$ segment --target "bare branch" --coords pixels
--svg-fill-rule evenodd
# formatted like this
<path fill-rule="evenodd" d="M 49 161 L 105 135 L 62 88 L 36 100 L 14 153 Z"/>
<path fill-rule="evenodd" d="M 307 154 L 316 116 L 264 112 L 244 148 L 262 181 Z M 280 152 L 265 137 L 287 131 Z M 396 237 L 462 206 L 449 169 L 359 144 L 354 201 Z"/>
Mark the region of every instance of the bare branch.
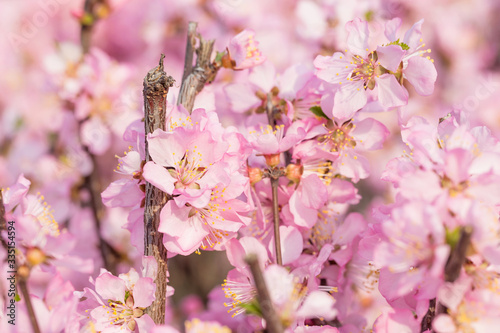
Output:
<path fill-rule="evenodd" d="M 284 332 L 283 326 L 279 317 L 275 310 L 268 290 L 261 270 L 259 264 L 257 256 L 255 254 L 251 254 L 247 256 L 246 261 L 249 265 L 255 284 L 257 291 L 257 299 L 260 305 L 262 312 L 262 314 L 266 322 L 266 330 L 270 333 L 280 333 Z"/>
<path fill-rule="evenodd" d="M 18 273 L 18 285 L 24 300 L 32 327 L 34 333 L 41 333 L 35 314 L 34 310 L 28 290 L 27 283 L 26 279 L 24 277 L 20 277 Z"/>
<path fill-rule="evenodd" d="M 190 22 L 188 30 L 188 34 L 183 79 L 177 103 L 184 106 L 190 113 L 193 108 L 196 95 L 201 91 L 206 83 L 211 81 L 215 76 L 218 69 L 211 63 L 211 57 L 215 40 L 206 40 L 200 35 L 196 36 L 196 30 L 197 24 L 193 22 Z M 193 53 L 194 46 L 197 36 L 199 40 L 199 45 L 195 51 L 197 55 L 196 64 L 192 69 Z"/>
<path fill-rule="evenodd" d="M 271 177 L 272 194 L 273 208 L 273 215 L 274 231 L 275 247 L 276 257 L 276 261 L 278 265 L 282 265 L 282 259 L 281 246 L 279 226 L 280 224 L 279 211 L 278 198 L 278 194 L 279 176 L 277 177 Z"/>
<path fill-rule="evenodd" d="M 7 231 L 7 224 L 5 212 L 5 208 L 3 202 L 3 194 L 1 188 L 0 191 L 0 240 L 2 244 L 6 251 L 8 251 L 8 246 L 5 240 L 1 235 L 2 230 L 3 231 Z"/>
<path fill-rule="evenodd" d="M 155 280 L 156 286 L 155 301 L 146 310 L 156 324 L 164 324 L 165 314 L 165 307 L 167 280 L 167 252 L 163 244 L 163 234 L 158 231 L 161 210 L 168 199 L 166 194 L 146 181 L 145 207 L 144 218 L 144 251 L 146 256 L 154 256 L 158 264 L 158 272 Z M 145 125 L 146 139 L 145 143 L 146 151 L 146 162 L 151 161 L 148 145 L 147 134 L 152 133 L 157 129 L 165 130 L 166 118 L 166 98 L 169 88 L 172 87 L 175 81 L 171 76 L 167 76 L 163 69 L 163 62 L 164 56 L 162 53 L 159 65 L 148 72 L 144 80 L 144 88 L 143 93 L 144 97 Z"/>
<path fill-rule="evenodd" d="M 446 282 L 454 283 L 458 278 L 463 265 L 466 259 L 466 252 L 470 242 L 473 230 L 471 226 L 467 226 L 460 229 L 460 237 L 458 242 L 450 254 L 447 262 L 445 266 L 445 270 L 444 274 Z M 434 299 L 430 300 L 429 308 L 421 323 L 421 332 L 428 330 L 432 330 L 432 322 L 435 316 L 441 313 L 446 313 L 447 309 L 446 307 L 438 302 Z"/>

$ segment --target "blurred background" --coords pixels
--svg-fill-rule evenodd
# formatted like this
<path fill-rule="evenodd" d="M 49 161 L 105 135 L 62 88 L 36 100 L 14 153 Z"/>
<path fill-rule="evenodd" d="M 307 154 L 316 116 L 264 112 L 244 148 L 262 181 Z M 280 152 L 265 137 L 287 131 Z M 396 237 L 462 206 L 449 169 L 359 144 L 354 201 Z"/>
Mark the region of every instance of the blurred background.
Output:
<path fill-rule="evenodd" d="M 424 19 L 423 36 L 438 71 L 435 93 L 427 97 L 418 96 L 410 86 L 411 103 L 398 111 L 372 114 L 389 128 L 391 136 L 383 151 L 371 153 L 372 177 L 357 183 L 364 201 L 352 210 L 360 211 L 374 200 L 387 200 L 387 186 L 379 180 L 381 171 L 389 159 L 403 154 L 398 125 L 417 114 L 436 122 L 453 109 L 464 109 L 473 125 L 486 124 L 498 136 L 500 132 L 500 23 L 500 0 L 424 0 L 420 1 L 344 0 L 93 0 L 0 0 L 0 187 L 9 187 L 23 173 L 32 183 L 31 192 L 41 192 L 52 207 L 57 223 L 79 237 L 74 250 L 82 257 L 94 260 L 94 277 L 104 265 L 102 253 L 111 258 L 109 264 L 118 272 L 128 271 L 129 266 L 139 267 L 141 253 L 132 244 L 126 228 L 128 209 L 102 207 L 99 195 L 110 183 L 121 176 L 115 172 L 118 157 L 128 150 L 122 136 L 130 123 L 143 117 L 142 82 L 147 71 L 156 66 L 161 53 L 165 54 L 165 71 L 177 80 L 167 98 L 173 103 L 179 90 L 183 69 L 188 21 L 198 21 L 198 31 L 207 39 L 215 39 L 215 49 L 223 52 L 231 38 L 245 28 L 254 29 L 261 51 L 280 73 L 290 66 L 299 63 L 312 67 L 312 62 L 318 54 L 328 55 L 345 48 L 345 23 L 357 17 L 370 21 L 370 34 L 383 37 L 384 21 L 396 17 L 402 17 L 401 35 L 418 20 Z M 169 262 L 171 285 L 177 290 L 171 301 L 175 304 L 173 316 L 185 316 L 200 309 L 214 286 L 220 286 L 230 267 L 224 254 L 212 252 L 186 257 L 175 256 Z M 238 78 L 239 73 L 222 69 L 213 84 L 206 87 L 197 99 L 197 106 L 214 105 L 224 124 L 244 126 L 244 115 L 232 113 L 222 87 Z M 67 270 L 66 275 L 79 291 L 88 284 L 88 275 Z M 50 276 L 39 271 L 36 281 L 41 287 Z M 30 289 L 36 293 L 36 284 Z"/>

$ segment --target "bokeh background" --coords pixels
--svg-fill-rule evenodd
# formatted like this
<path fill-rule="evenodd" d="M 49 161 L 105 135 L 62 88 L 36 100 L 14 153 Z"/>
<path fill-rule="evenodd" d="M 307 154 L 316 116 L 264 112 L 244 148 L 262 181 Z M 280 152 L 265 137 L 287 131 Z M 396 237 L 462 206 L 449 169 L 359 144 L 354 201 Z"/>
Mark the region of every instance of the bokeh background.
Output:
<path fill-rule="evenodd" d="M 101 251 L 111 253 L 116 272 L 128 271 L 129 266 L 137 266 L 141 254 L 131 245 L 128 231 L 124 229 L 128 212 L 122 208 L 104 208 L 94 194 L 102 191 L 119 176 L 116 172 L 116 157 L 128 149 L 122 138 L 127 125 L 142 117 L 142 81 L 148 70 L 156 66 L 161 53 L 165 54 L 165 71 L 178 81 L 167 96 L 170 103 L 175 101 L 182 75 L 188 21 L 198 21 L 198 30 L 206 39 L 216 39 L 215 50 L 224 51 L 230 39 L 246 27 L 254 30 L 262 52 L 280 73 L 293 64 L 302 63 L 310 67 L 317 54 L 329 55 L 345 48 L 345 23 L 357 17 L 369 20 L 372 36 L 383 36 L 384 21 L 401 16 L 404 30 L 424 18 L 423 35 L 439 74 L 434 94 L 427 97 L 418 96 L 410 86 L 411 102 L 407 107 L 395 111 L 372 114 L 389 128 L 391 135 L 383 151 L 371 153 L 372 177 L 357 183 L 364 200 L 352 210 L 362 211 L 375 201 L 383 201 L 390 197 L 386 184 L 379 180 L 381 171 L 389 159 L 403 153 L 398 126 L 414 115 L 424 116 L 435 122 L 453 109 L 461 109 L 467 113 L 473 125 L 486 124 L 498 138 L 500 131 L 500 0 L 424 0 L 420 1 L 344 0 L 100 0 L 0 0 L 0 187 L 10 186 L 21 173 L 31 180 L 33 192 L 40 191 L 54 210 L 55 220 L 79 238 L 75 250 L 94 261 L 94 277 L 103 265 Z M 172 258 L 169 263 L 172 284 L 176 290 L 172 316 L 182 317 L 200 309 L 214 286 L 220 285 L 230 267 L 222 253 L 204 252 L 200 255 Z M 197 106 L 214 105 L 222 121 L 228 125 L 244 126 L 246 116 L 231 112 L 223 87 L 229 82 L 238 80 L 239 73 L 222 69 L 213 83 L 205 88 L 197 99 Z M 88 275 L 68 271 L 66 277 L 79 289 L 88 284 Z M 45 273 L 39 272 L 36 281 L 43 291 Z M 84 34 L 88 41 L 82 44 L 82 25 L 86 26 Z M 102 248 L 102 241 L 108 243 L 107 248 Z"/>

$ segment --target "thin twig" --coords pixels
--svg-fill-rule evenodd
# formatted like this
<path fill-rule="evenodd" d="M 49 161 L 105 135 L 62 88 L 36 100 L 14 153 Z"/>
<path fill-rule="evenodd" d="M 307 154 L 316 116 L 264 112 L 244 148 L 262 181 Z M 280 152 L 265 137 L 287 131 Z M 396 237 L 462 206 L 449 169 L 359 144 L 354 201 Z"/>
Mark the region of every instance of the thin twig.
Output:
<path fill-rule="evenodd" d="M 167 285 L 167 251 L 163 244 L 163 234 L 158 231 L 160 220 L 160 213 L 162 208 L 169 198 L 165 193 L 148 182 L 146 183 L 144 222 L 144 254 L 147 256 L 154 256 L 158 264 L 158 272 L 155 280 L 156 286 L 155 301 L 145 310 L 156 324 L 163 324 L 165 319 L 165 305 Z M 147 138 L 147 134 L 152 133 L 157 129 L 165 130 L 166 120 L 166 97 L 169 89 L 175 82 L 173 78 L 164 72 L 163 63 L 164 55 L 162 54 L 158 66 L 148 72 L 144 80 L 144 88 L 143 93 L 144 97 L 145 125 L 146 140 L 145 142 L 146 162 L 151 161 Z"/>
<path fill-rule="evenodd" d="M 85 204 L 91 209 L 98 239 L 99 250 L 103 261 L 103 266 L 112 273 L 116 273 L 116 259 L 121 255 L 102 237 L 101 220 L 103 213 L 103 207 L 100 194 L 101 192 L 99 176 L 97 170 L 97 165 L 95 156 L 89 151 L 88 147 L 84 146 L 84 149 L 88 154 L 92 162 L 93 168 L 92 172 L 88 175 L 84 177 L 84 181 L 82 188 L 88 191 L 89 195 L 88 202 Z"/>
<path fill-rule="evenodd" d="M 80 38 L 82 49 L 83 54 L 87 54 L 90 49 L 91 43 L 91 38 L 93 29 L 99 17 L 96 13 L 96 9 L 99 4 L 105 4 L 106 0 L 85 0 L 84 5 L 83 12 L 83 16 L 81 20 Z"/>
<path fill-rule="evenodd" d="M 32 327 L 34 333 L 41 333 L 35 314 L 34 309 L 33 307 L 25 278 L 19 277 L 18 276 L 19 281 L 18 282 L 19 288 L 24 299 L 28 314 Z"/>
<path fill-rule="evenodd" d="M 0 239 L 3 247 L 8 251 L 8 246 L 5 239 L 2 237 L 1 232 L 3 231 L 7 231 L 7 224 L 5 212 L 5 208 L 3 202 L 3 194 L 1 188 L 0 190 Z"/>
<path fill-rule="evenodd" d="M 183 105 L 185 109 L 191 112 L 193 108 L 196 95 L 201 91 L 206 83 L 212 81 L 218 70 L 211 62 L 211 57 L 215 40 L 206 40 L 200 35 L 196 36 L 196 32 L 197 23 L 190 22 L 188 32 L 183 80 L 181 86 L 177 103 L 179 105 Z M 193 59 L 193 49 L 196 37 L 199 39 L 199 45 L 195 50 L 197 55 L 195 68 L 191 68 Z"/>
<path fill-rule="evenodd" d="M 424 316 L 421 323 L 421 332 L 424 332 L 432 329 L 432 321 L 435 316 L 436 310 L 436 298 L 434 298 L 429 301 L 429 307 L 427 312 Z"/>
<path fill-rule="evenodd" d="M 279 226 L 280 225 L 279 212 L 278 194 L 279 176 L 277 178 L 271 177 L 272 196 L 273 206 L 273 213 L 274 235 L 275 243 L 276 261 L 278 265 L 282 265 L 282 259 L 281 246 Z"/>
<path fill-rule="evenodd" d="M 273 212 L 274 235 L 275 243 L 276 262 L 278 265 L 282 265 L 282 260 L 281 245 L 279 227 L 280 222 L 279 217 L 278 190 L 279 182 L 279 178 L 284 175 L 278 168 L 272 167 L 267 173 L 267 175 L 271 181 L 272 192 Z M 276 121 L 274 117 L 274 108 L 272 100 L 272 93 L 268 92 L 267 96 L 266 107 L 266 111 L 268 119 L 269 125 L 274 127 L 276 125 Z"/>
<path fill-rule="evenodd" d="M 257 299 L 260 305 L 261 311 L 264 318 L 266 322 L 266 330 L 270 333 L 280 333 L 284 332 L 284 330 L 280 318 L 275 310 L 268 290 L 261 270 L 259 264 L 257 256 L 254 254 L 249 254 L 246 259 L 251 271 L 255 284 L 257 291 Z"/>
<path fill-rule="evenodd" d="M 196 36 L 197 22 L 189 22 L 188 27 L 185 60 L 182 81 L 183 83 L 186 79 L 192 72 L 193 63 L 194 49 L 196 41 Z"/>
<path fill-rule="evenodd" d="M 445 282 L 453 282 L 457 280 L 460 274 L 461 269 L 466 259 L 466 252 L 470 242 L 472 234 L 472 227 L 468 226 L 462 228 L 460 232 L 460 237 L 458 242 L 454 250 L 450 255 L 445 267 Z"/>
<path fill-rule="evenodd" d="M 466 258 L 466 252 L 471 240 L 473 230 L 471 226 L 467 226 L 462 228 L 461 227 L 459 240 L 449 256 L 445 268 L 444 276 L 446 282 L 451 283 L 455 282 L 458 278 Z M 421 332 L 428 330 L 432 330 L 432 322 L 435 316 L 442 313 L 446 313 L 447 309 L 444 305 L 436 301 L 436 299 L 430 300 L 429 308 L 421 323 Z"/>
<path fill-rule="evenodd" d="M 91 153 L 88 147 L 84 145 L 83 148 L 90 157 L 92 164 L 92 170 L 90 174 L 84 177 L 82 188 L 88 191 L 89 195 L 89 199 L 86 205 L 90 207 L 94 221 L 98 240 L 100 254 L 103 261 L 103 266 L 112 273 L 116 273 L 117 258 L 121 255 L 102 237 L 101 220 L 103 213 L 103 208 L 100 193 L 102 192 L 99 174 L 98 175 L 97 163 L 95 155 Z M 84 55 L 89 51 L 91 44 L 91 37 L 93 28 L 98 18 L 96 14 L 96 9 L 99 4 L 104 4 L 106 0 L 85 0 L 83 10 L 84 16 L 81 21 L 81 41 L 82 51 Z M 81 126 L 82 122 L 81 120 L 78 125 Z"/>

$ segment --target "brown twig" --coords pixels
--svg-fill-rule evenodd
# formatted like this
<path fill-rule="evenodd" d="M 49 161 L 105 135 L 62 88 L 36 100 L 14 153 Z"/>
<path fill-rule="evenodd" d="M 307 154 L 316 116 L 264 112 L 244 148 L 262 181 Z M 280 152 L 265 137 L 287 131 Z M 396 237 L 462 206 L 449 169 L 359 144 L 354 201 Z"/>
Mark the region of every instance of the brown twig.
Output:
<path fill-rule="evenodd" d="M 436 298 L 434 298 L 429 301 L 429 307 L 427 312 L 424 316 L 421 323 L 421 332 L 424 332 L 432 329 L 432 321 L 435 316 L 436 312 Z"/>
<path fill-rule="evenodd" d="M 469 226 L 467 226 L 460 229 L 460 238 L 450 254 L 447 261 L 444 274 L 446 282 L 451 283 L 455 282 L 459 276 L 463 265 L 466 259 L 466 252 L 471 240 L 473 228 Z M 429 308 L 421 323 L 421 332 L 428 330 L 432 330 L 432 322 L 435 316 L 441 313 L 445 313 L 448 309 L 446 307 L 438 302 L 434 299 L 430 300 Z"/>
<path fill-rule="evenodd" d="M 93 29 L 99 17 L 97 14 L 97 9 L 99 5 L 105 5 L 106 0 L 85 0 L 84 5 L 83 12 L 83 16 L 80 21 L 81 23 L 80 38 L 82 49 L 83 54 L 88 53 L 91 45 L 91 38 Z"/>
<path fill-rule="evenodd" d="M 161 210 L 168 198 L 166 194 L 146 181 L 144 221 L 144 254 L 147 256 L 154 256 L 158 264 L 158 272 L 155 280 L 156 286 L 156 297 L 151 306 L 146 309 L 146 314 L 147 312 L 156 324 L 163 324 L 165 317 L 165 307 L 167 280 L 167 252 L 163 244 L 163 234 L 158 231 Z M 146 140 L 145 142 L 146 162 L 151 160 L 148 147 L 147 134 L 153 132 L 157 129 L 165 130 L 166 120 L 166 98 L 169 88 L 173 86 L 174 80 L 164 72 L 163 63 L 164 56 L 162 53 L 160 61 L 158 66 L 148 72 L 144 80 L 144 88 L 143 93 L 144 97 L 145 125 Z"/>
<path fill-rule="evenodd" d="M 99 244 L 99 249 L 103 262 L 103 266 L 112 273 L 116 273 L 117 258 L 121 255 L 102 237 L 101 226 L 101 220 L 103 213 L 103 208 L 100 195 L 102 191 L 100 184 L 100 179 L 97 168 L 97 163 L 95 155 L 90 152 L 88 146 L 82 146 L 91 159 L 93 169 L 90 174 L 84 177 L 82 188 L 88 191 L 89 195 L 89 200 L 85 205 L 91 208 Z M 105 5 L 106 0 L 84 0 L 83 16 L 81 20 L 81 43 L 83 55 L 89 52 L 91 44 L 91 37 L 93 28 L 98 18 L 97 11 L 99 5 Z M 78 125 L 81 126 L 81 120 Z"/>
<path fill-rule="evenodd" d="M 5 212 L 5 208 L 3 202 L 3 194 L 1 188 L 0 191 L 0 240 L 2 244 L 2 245 L 8 252 L 8 246 L 5 239 L 2 237 L 1 232 L 3 231 L 7 231 L 7 224 Z"/>
<path fill-rule="evenodd" d="M 184 68 L 182 82 L 184 82 L 188 76 L 192 73 L 193 61 L 194 52 L 195 48 L 196 40 L 196 36 L 197 22 L 189 22 L 188 27 L 187 37 L 186 50 Z"/>
<path fill-rule="evenodd" d="M 215 40 L 206 40 L 200 35 L 196 33 L 197 23 L 193 22 L 190 22 L 188 28 L 188 32 L 183 79 L 178 97 L 177 104 L 183 105 L 185 109 L 191 112 L 193 108 L 196 95 L 201 91 L 206 83 L 211 81 L 215 76 L 218 69 L 211 63 L 211 57 Z M 196 65 L 192 68 L 193 56 L 193 52 L 197 53 Z M 199 39 L 199 45 L 195 50 L 196 37 Z"/>
<path fill-rule="evenodd" d="M 276 262 L 278 265 L 282 265 L 282 260 L 281 245 L 279 227 L 280 222 L 279 217 L 278 190 L 279 182 L 279 178 L 284 175 L 283 171 L 276 167 L 272 167 L 267 171 L 266 176 L 270 178 L 271 182 L 272 191 L 273 213 L 274 235 L 275 242 Z M 270 126 L 276 126 L 276 121 L 274 115 L 274 108 L 272 100 L 272 93 L 268 91 L 266 105 L 266 110 L 268 121 Z"/>
<path fill-rule="evenodd" d="M 261 311 L 264 318 L 266 322 L 266 330 L 270 333 L 280 333 L 284 332 L 284 330 L 280 318 L 275 310 L 268 290 L 261 270 L 259 264 L 257 256 L 254 254 L 249 254 L 246 259 L 251 271 L 255 284 L 257 291 L 257 299 L 260 305 Z"/>
<path fill-rule="evenodd" d="M 282 265 L 282 259 L 281 246 L 279 226 L 280 224 L 279 213 L 278 194 L 279 176 L 275 177 L 271 176 L 272 197 L 273 205 L 273 211 L 274 235 L 275 243 L 276 261 L 278 265 Z"/>
<path fill-rule="evenodd" d="M 445 282 L 453 282 L 457 280 L 460 274 L 461 269 L 466 259 L 466 252 L 470 242 L 472 234 L 472 227 L 468 226 L 462 228 L 460 232 L 460 237 L 458 242 L 456 246 L 452 252 L 451 252 L 445 267 Z"/>
<path fill-rule="evenodd" d="M 34 310 L 28 290 L 27 283 L 26 279 L 18 276 L 19 281 L 18 282 L 19 288 L 25 302 L 28 314 L 32 327 L 34 333 L 41 333 L 35 314 Z"/>
<path fill-rule="evenodd" d="M 99 176 L 97 170 L 97 165 L 95 156 L 89 151 L 88 147 L 84 146 L 84 150 L 87 152 L 91 159 L 93 167 L 92 173 L 84 177 L 84 182 L 81 187 L 89 192 L 89 199 L 85 205 L 91 208 L 99 244 L 99 249 L 103 262 L 103 266 L 112 273 L 116 273 L 116 259 L 121 255 L 102 237 L 101 224 L 101 220 L 103 213 L 103 207 L 100 194 L 101 192 Z"/>

